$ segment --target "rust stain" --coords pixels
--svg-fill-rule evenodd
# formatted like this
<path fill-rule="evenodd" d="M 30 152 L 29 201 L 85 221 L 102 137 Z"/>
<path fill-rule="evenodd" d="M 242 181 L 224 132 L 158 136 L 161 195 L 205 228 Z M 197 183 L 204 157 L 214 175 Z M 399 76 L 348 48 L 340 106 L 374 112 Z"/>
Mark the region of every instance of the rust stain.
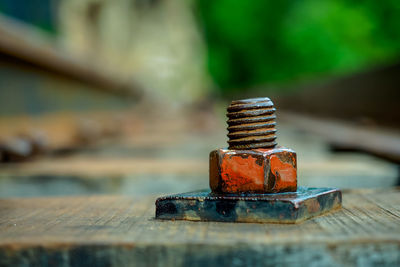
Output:
<path fill-rule="evenodd" d="M 225 155 L 221 165 L 221 178 L 224 184 L 223 191 L 228 192 L 262 192 L 264 189 L 264 169 L 262 165 L 258 164 L 257 158 L 250 155 L 246 157 L 239 156 L 235 155 Z"/>
<path fill-rule="evenodd" d="M 309 213 L 315 213 L 319 211 L 321 207 L 320 206 L 319 202 L 317 200 L 313 199 L 312 201 L 307 201 L 305 202 L 307 209 Z"/>
<path fill-rule="evenodd" d="M 271 171 L 276 177 L 276 184 L 274 190 L 275 190 L 279 191 L 280 189 L 289 188 L 297 188 L 297 170 L 295 166 L 289 163 L 283 162 L 281 160 L 278 156 L 274 155 L 270 155 L 270 163 Z"/>
<path fill-rule="evenodd" d="M 209 170 L 210 179 L 209 182 L 210 188 L 214 191 L 218 189 L 219 187 L 219 151 L 217 150 L 215 150 L 210 153 Z"/>

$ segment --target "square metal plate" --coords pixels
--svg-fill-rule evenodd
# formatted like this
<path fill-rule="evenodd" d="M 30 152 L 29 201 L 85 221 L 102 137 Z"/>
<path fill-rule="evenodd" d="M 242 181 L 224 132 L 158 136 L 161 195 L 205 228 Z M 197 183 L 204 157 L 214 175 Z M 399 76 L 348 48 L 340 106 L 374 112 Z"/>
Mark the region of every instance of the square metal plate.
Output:
<path fill-rule="evenodd" d="M 226 194 L 222 195 L 213 193 L 208 190 L 204 190 L 167 196 L 158 198 L 156 202 L 156 219 L 177 220 L 206 221 L 237 222 L 278 223 L 297 223 L 308 219 L 340 208 L 342 201 L 342 195 L 340 190 L 335 188 L 316 188 L 298 187 L 297 192 L 266 194 Z"/>

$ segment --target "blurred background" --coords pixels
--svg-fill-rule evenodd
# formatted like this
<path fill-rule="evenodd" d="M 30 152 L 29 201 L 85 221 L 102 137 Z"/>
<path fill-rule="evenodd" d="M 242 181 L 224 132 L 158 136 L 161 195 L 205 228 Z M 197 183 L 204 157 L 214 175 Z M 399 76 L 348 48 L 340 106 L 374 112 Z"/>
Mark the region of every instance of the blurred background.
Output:
<path fill-rule="evenodd" d="M 255 0 L 251 1 L 149 0 L 0 0 L 0 197 L 13 197 L 96 194 L 156 195 L 208 188 L 208 154 L 214 148 L 227 146 L 225 110 L 231 100 L 268 95 L 278 108 L 278 143 L 298 151 L 299 184 L 309 186 L 333 186 L 342 188 L 391 187 L 400 184 L 400 3 L 396 0 L 377 1 L 331 0 L 277 1 Z"/>

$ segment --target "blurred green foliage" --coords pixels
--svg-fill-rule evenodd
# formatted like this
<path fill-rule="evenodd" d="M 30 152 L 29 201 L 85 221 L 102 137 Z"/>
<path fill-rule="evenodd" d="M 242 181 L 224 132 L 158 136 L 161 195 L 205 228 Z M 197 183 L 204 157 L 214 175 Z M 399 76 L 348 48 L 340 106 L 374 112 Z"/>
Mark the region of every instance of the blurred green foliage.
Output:
<path fill-rule="evenodd" d="M 231 90 L 267 83 L 283 83 L 308 79 L 323 75 L 343 73 L 356 70 L 372 64 L 378 64 L 396 58 L 400 51 L 400 0 L 377 1 L 373 0 L 358 1 L 354 0 L 281 0 L 277 1 L 267 0 L 197 0 L 196 6 L 203 29 L 208 49 L 208 69 L 220 89 L 225 93 Z"/>
<path fill-rule="evenodd" d="M 56 14 L 57 16 L 56 8 L 58 4 L 59 0 L 0 0 L 0 12 L 6 15 L 33 25 L 51 34 L 56 34 Z"/>

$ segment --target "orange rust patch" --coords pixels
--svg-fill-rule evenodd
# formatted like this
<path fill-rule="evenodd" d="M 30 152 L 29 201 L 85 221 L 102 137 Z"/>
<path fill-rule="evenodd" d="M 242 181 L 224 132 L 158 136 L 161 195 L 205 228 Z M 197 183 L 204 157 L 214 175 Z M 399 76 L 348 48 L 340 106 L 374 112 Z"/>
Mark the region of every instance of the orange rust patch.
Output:
<path fill-rule="evenodd" d="M 231 193 L 251 191 L 254 192 L 262 192 L 264 189 L 264 169 L 262 165 L 257 164 L 257 158 L 250 156 L 246 157 L 231 155 L 225 155 L 222 161 L 221 168 L 221 178 L 224 185 L 222 191 Z"/>
<path fill-rule="evenodd" d="M 278 190 L 279 191 L 280 189 L 292 187 L 297 188 L 297 171 L 295 167 L 291 164 L 289 163 L 282 162 L 279 157 L 275 155 L 271 155 L 270 157 L 270 161 L 271 171 L 275 176 L 276 174 L 276 184 L 274 190 Z"/>

